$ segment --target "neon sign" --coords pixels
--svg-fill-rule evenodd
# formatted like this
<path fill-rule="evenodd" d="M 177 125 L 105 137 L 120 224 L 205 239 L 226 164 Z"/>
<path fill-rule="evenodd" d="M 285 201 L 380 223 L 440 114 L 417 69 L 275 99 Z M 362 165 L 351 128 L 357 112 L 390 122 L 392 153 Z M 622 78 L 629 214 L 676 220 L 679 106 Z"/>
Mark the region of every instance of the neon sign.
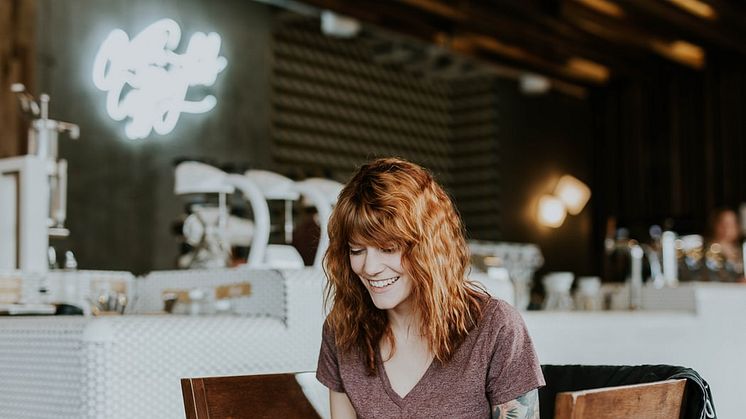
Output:
<path fill-rule="evenodd" d="M 180 54 L 174 52 L 180 43 L 181 29 L 173 19 L 162 19 L 152 24 L 130 40 L 127 34 L 121 29 L 114 29 L 101 45 L 95 58 L 93 69 L 93 82 L 98 89 L 107 92 L 106 109 L 109 116 L 116 121 L 129 120 L 125 126 L 125 133 L 129 139 L 144 139 L 153 131 L 164 136 L 172 131 L 177 123 L 181 113 L 204 113 L 212 109 L 218 102 L 214 96 L 208 95 L 199 100 L 186 100 L 189 88 L 193 86 L 210 86 L 214 84 L 218 75 L 227 65 L 227 58 L 219 56 L 221 37 L 213 32 L 207 34 L 198 32 L 191 36 L 185 52 Z"/>

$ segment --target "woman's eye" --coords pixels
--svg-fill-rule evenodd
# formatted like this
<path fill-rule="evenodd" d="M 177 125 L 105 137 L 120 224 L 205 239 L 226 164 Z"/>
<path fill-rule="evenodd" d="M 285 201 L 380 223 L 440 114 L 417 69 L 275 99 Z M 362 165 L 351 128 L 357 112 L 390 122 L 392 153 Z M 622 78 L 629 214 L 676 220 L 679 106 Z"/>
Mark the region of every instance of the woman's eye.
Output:
<path fill-rule="evenodd" d="M 350 254 L 353 255 L 360 255 L 365 250 L 361 249 L 352 249 L 351 247 L 350 252 Z"/>
<path fill-rule="evenodd" d="M 385 253 L 392 253 L 396 252 L 396 248 L 395 247 L 392 247 L 388 248 L 382 248 L 381 251 Z"/>

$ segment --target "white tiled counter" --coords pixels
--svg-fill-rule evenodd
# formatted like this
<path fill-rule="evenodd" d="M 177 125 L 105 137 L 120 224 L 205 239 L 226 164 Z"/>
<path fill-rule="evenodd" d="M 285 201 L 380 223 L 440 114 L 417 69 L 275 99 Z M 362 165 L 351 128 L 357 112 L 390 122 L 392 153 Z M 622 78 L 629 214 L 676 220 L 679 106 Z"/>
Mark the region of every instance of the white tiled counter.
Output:
<path fill-rule="evenodd" d="M 727 419 L 746 418 L 746 399 L 743 395 L 746 379 L 746 285 L 736 284 L 699 283 L 681 285 L 691 288 L 695 306 L 695 311 L 577 312 L 523 312 L 524 318 L 535 343 L 541 362 L 545 364 L 629 365 L 648 364 L 665 364 L 686 366 L 695 369 L 711 386 L 718 416 Z M 680 295 L 682 289 L 672 291 Z"/>
<path fill-rule="evenodd" d="M 182 316 L 176 315 L 133 315 L 102 317 L 33 317 L 0 319 L 0 418 L 184 418 L 180 381 L 181 377 L 315 370 L 323 315 L 321 305 L 324 274 L 312 269 L 294 271 L 271 272 L 282 285 L 278 301 L 262 304 L 271 309 L 264 315 L 254 309 L 251 315 Z"/>

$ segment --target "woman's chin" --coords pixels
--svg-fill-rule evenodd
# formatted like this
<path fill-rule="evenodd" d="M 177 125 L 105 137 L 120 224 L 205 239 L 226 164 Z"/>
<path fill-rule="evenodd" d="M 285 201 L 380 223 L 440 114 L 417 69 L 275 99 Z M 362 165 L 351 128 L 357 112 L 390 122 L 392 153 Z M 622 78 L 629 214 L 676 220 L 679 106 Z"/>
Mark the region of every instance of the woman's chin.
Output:
<path fill-rule="evenodd" d="M 371 293 L 370 295 L 374 305 L 380 310 L 388 310 L 393 308 L 397 306 L 398 302 L 393 299 L 387 297 L 379 294 L 375 294 Z"/>
<path fill-rule="evenodd" d="M 390 310 L 395 308 L 399 306 L 405 299 L 401 292 L 398 292 L 398 290 L 393 289 L 389 291 L 382 293 L 369 292 L 371 298 L 375 306 L 380 310 Z"/>

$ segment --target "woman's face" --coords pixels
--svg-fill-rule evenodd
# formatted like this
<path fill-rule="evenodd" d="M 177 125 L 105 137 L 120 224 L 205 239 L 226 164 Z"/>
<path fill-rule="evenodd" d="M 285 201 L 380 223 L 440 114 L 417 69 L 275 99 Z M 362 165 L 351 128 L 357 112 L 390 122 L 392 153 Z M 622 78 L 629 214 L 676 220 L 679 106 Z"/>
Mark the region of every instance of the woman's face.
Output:
<path fill-rule="evenodd" d="M 715 229 L 716 241 L 721 242 L 726 242 L 730 243 L 738 240 L 740 232 L 739 229 L 738 220 L 735 212 L 727 211 L 722 213 L 718 219 L 718 222 Z"/>
<path fill-rule="evenodd" d="M 368 291 L 375 306 L 382 310 L 390 310 L 401 306 L 403 302 L 407 301 L 411 294 L 412 282 L 402 267 L 401 259 L 402 255 L 401 249 L 393 248 L 386 248 L 382 249 L 375 246 L 349 243 L 350 251 L 349 256 L 352 269 L 362 282 Z"/>

